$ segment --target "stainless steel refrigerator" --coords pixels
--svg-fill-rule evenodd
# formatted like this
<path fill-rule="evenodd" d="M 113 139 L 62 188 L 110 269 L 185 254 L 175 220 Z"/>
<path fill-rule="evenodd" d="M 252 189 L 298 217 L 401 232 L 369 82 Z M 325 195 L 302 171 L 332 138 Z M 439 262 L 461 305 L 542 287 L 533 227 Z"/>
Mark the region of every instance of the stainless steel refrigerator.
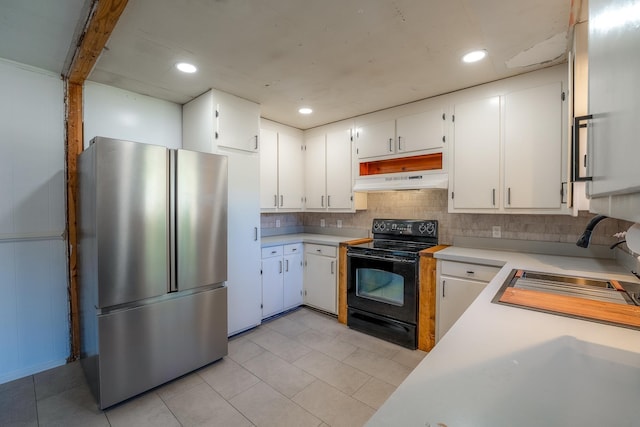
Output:
<path fill-rule="evenodd" d="M 223 283 L 227 277 L 227 157 L 185 150 L 171 150 L 161 146 L 97 137 L 79 157 L 79 284 L 81 307 L 81 360 L 86 375 L 101 408 L 108 407 L 221 358 L 227 354 L 227 289 Z"/>

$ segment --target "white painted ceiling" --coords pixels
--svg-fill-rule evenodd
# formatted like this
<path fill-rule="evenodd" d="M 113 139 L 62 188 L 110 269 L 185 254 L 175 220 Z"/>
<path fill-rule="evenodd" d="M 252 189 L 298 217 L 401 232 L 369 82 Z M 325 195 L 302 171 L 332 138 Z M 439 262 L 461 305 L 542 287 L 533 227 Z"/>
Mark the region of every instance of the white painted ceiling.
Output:
<path fill-rule="evenodd" d="M 89 79 L 98 82 L 182 104 L 213 87 L 259 103 L 263 117 L 304 129 L 518 74 L 564 61 L 570 34 L 571 0 L 170 0 L 130 0 Z M 0 0 L 2 19 L 0 27 L 0 57 L 55 70 L 64 61 L 75 25 L 83 0 Z M 476 64 L 461 64 L 462 54 L 477 48 L 486 48 L 489 57 Z M 199 72 L 191 76 L 179 73 L 173 65 L 181 60 L 198 65 Z M 304 105 L 315 109 L 311 116 L 298 115 L 297 108 Z M 62 34 L 61 26 L 72 31 Z M 57 47 L 48 47 L 58 41 Z"/>

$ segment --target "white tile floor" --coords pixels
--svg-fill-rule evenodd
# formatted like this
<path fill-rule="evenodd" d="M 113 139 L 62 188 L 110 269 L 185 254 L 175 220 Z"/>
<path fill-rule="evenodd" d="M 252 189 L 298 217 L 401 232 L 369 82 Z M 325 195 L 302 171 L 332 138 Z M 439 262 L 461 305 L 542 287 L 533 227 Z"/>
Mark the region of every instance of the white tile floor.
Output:
<path fill-rule="evenodd" d="M 229 356 L 194 372 L 101 412 L 88 389 L 78 362 L 0 385 L 0 426 L 278 426 L 362 426 L 425 355 L 423 351 L 412 351 L 348 329 L 334 318 L 306 308 L 302 308 L 229 340 Z"/>

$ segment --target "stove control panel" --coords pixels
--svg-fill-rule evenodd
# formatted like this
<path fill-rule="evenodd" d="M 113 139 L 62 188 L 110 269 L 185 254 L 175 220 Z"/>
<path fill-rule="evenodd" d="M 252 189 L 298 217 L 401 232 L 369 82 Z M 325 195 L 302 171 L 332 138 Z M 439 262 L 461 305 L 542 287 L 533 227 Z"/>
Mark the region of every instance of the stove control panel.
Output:
<path fill-rule="evenodd" d="M 373 234 L 403 235 L 410 236 L 437 237 L 437 220 L 408 220 L 386 219 L 374 219 L 372 229 Z"/>

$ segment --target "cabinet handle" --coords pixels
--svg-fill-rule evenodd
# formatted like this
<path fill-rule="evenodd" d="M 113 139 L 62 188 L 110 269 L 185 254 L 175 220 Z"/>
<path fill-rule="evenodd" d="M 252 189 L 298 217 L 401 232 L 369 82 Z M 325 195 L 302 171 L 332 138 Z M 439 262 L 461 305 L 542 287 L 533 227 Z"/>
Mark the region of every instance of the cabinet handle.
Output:
<path fill-rule="evenodd" d="M 495 206 L 496 204 L 496 200 L 495 196 L 496 190 L 494 189 L 496 188 L 492 189 L 492 205 Z"/>
<path fill-rule="evenodd" d="M 258 135 L 256 135 L 254 136 L 255 140 L 255 150 L 258 150 Z"/>
<path fill-rule="evenodd" d="M 271 254 L 276 254 L 277 252 L 278 251 L 275 250 L 271 251 Z"/>
<path fill-rule="evenodd" d="M 321 198 L 321 207 L 324 207 L 324 195 L 322 195 Z"/>
<path fill-rule="evenodd" d="M 334 265 L 335 261 L 331 261 L 331 265 L 330 263 L 331 267 L 331 274 L 334 274 Z"/>
<path fill-rule="evenodd" d="M 291 250 L 292 252 L 296 252 L 297 250 L 297 248 L 292 248 Z"/>
<path fill-rule="evenodd" d="M 472 271 L 469 270 L 465 272 L 469 275 L 474 275 L 475 273 L 476 272 Z"/>
<path fill-rule="evenodd" d="M 323 251 L 320 249 L 316 249 L 317 252 L 320 253 Z"/>
<path fill-rule="evenodd" d="M 287 259 L 285 259 L 285 272 L 288 272 L 289 270 L 289 260 Z"/>
<path fill-rule="evenodd" d="M 573 135 L 573 144 L 572 148 L 573 154 L 573 161 L 572 182 L 581 181 L 592 181 L 592 176 L 581 176 L 580 173 L 579 158 L 580 160 L 580 129 L 583 128 L 588 127 L 588 123 L 581 124 L 581 122 L 587 121 L 593 119 L 593 115 L 588 115 L 584 116 L 579 116 L 574 118 Z M 585 153 L 584 158 L 584 167 L 586 167 L 587 156 Z"/>
<path fill-rule="evenodd" d="M 258 239 L 258 227 L 254 227 L 254 241 L 257 241 Z"/>
<path fill-rule="evenodd" d="M 274 197 L 274 207 L 277 207 L 277 194 L 275 194 Z"/>
<path fill-rule="evenodd" d="M 393 152 L 393 138 L 389 138 L 389 152 Z"/>
<path fill-rule="evenodd" d="M 507 204 L 510 205 L 511 203 L 510 197 L 511 193 L 511 190 L 509 186 L 507 193 Z"/>
<path fill-rule="evenodd" d="M 401 145 L 401 136 L 398 136 L 398 150 L 400 151 L 402 150 Z"/>
<path fill-rule="evenodd" d="M 279 262 L 279 273 L 282 273 L 283 271 L 283 264 L 281 260 Z"/>
<path fill-rule="evenodd" d="M 442 282 L 442 298 L 445 298 L 445 290 L 446 282 L 444 279 Z"/>
<path fill-rule="evenodd" d="M 327 198 L 327 207 L 330 207 L 330 195 L 328 195 Z"/>
<path fill-rule="evenodd" d="M 283 195 L 280 195 L 280 207 L 283 207 Z"/>

